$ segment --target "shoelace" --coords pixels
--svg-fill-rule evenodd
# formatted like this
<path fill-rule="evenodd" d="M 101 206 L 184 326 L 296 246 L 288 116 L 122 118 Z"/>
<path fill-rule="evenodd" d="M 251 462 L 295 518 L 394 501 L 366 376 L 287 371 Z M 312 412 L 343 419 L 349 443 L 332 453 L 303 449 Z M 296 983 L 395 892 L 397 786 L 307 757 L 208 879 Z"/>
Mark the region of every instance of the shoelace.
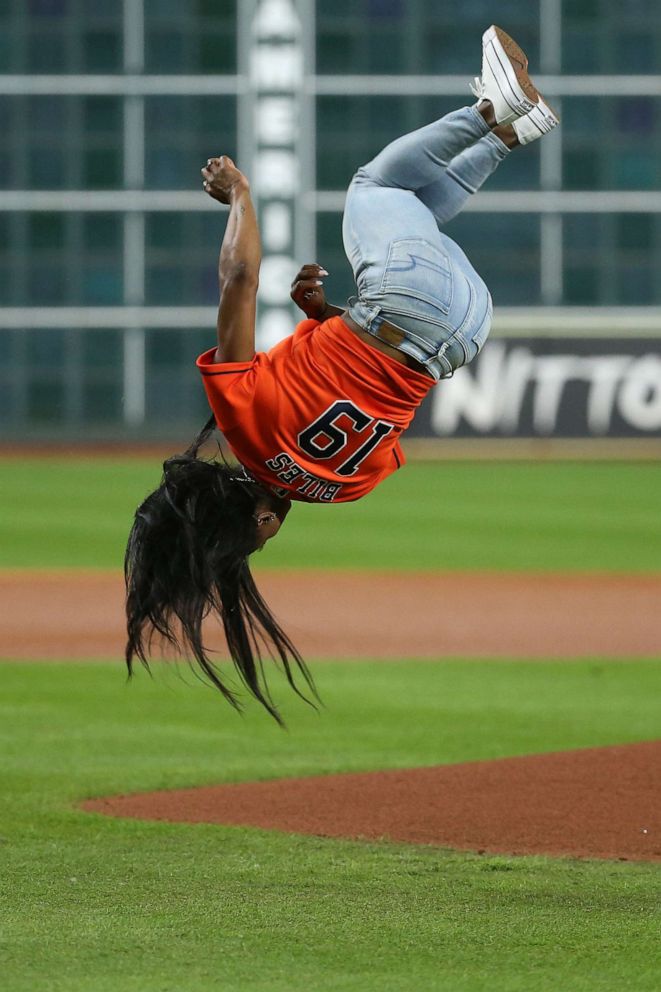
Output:
<path fill-rule="evenodd" d="M 472 93 L 477 99 L 481 99 L 484 94 L 484 85 L 482 80 L 480 76 L 474 77 L 474 81 L 468 85 Z"/>

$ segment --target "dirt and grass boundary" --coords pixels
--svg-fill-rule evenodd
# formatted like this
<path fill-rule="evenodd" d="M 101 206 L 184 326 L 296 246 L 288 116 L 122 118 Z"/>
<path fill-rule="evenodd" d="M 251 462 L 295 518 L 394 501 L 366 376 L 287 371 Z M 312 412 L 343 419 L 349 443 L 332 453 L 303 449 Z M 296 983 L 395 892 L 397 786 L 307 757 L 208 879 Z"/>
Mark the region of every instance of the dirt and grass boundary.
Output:
<path fill-rule="evenodd" d="M 495 853 L 526 854 L 532 853 L 639 860 L 661 860 L 661 813 L 656 798 L 661 790 L 661 746 L 660 742 L 436 767 L 249 783 L 94 800 L 84 808 L 113 815 L 172 821 L 224 823 L 328 836 L 395 840 Z M 658 657 L 661 640 L 661 576 L 452 573 L 262 572 L 258 582 L 279 618 L 308 658 L 497 658 Z M 117 572 L 54 571 L 0 571 L 0 594 L 4 607 L 0 624 L 2 655 L 16 659 L 121 659 L 123 644 L 123 581 Z M 220 634 L 211 632 L 212 642 L 221 647 Z"/>

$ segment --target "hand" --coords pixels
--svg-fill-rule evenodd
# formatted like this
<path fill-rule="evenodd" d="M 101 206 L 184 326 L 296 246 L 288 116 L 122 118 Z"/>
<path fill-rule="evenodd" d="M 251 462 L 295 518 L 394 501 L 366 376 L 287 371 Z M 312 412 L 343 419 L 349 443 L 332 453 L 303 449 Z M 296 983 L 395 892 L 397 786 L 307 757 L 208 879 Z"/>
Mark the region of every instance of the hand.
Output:
<path fill-rule="evenodd" d="M 303 266 L 296 276 L 292 284 L 290 296 L 299 308 L 310 318 L 319 320 L 323 318 L 327 308 L 322 276 L 327 276 L 328 272 L 315 262 Z"/>
<path fill-rule="evenodd" d="M 200 170 L 203 177 L 203 188 L 208 195 L 219 202 L 229 204 L 236 193 L 243 190 L 249 190 L 249 184 L 247 179 L 228 156 L 222 156 L 218 158 L 211 158 L 207 160 L 207 165 Z"/>

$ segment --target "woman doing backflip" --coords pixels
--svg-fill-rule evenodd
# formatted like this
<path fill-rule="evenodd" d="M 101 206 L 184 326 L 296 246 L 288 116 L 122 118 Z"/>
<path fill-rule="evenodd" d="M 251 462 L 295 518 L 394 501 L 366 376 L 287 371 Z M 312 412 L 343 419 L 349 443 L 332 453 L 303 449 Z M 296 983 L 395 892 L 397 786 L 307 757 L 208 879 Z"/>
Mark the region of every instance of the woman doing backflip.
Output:
<path fill-rule="evenodd" d="M 358 290 L 345 309 L 327 305 L 322 287 L 326 272 L 317 264 L 304 265 L 293 283 L 291 296 L 308 317 L 268 353 L 255 353 L 256 298 L 261 254 L 259 234 L 248 181 L 228 157 L 210 159 L 202 170 L 204 191 L 231 208 L 219 257 L 220 298 L 217 345 L 197 359 L 213 417 L 188 450 L 165 461 L 162 483 L 138 508 L 126 552 L 128 640 L 126 655 L 129 671 L 136 656 L 146 665 L 153 632 L 193 657 L 230 703 L 237 700 L 211 662 L 202 640 L 202 620 L 210 613 L 221 618 L 231 656 L 246 687 L 278 719 L 262 671 L 263 649 L 279 659 L 294 690 L 296 667 L 312 690 L 314 685 L 302 659 L 261 598 L 247 564 L 250 555 L 278 533 L 294 500 L 326 504 L 360 499 L 404 463 L 399 440 L 429 389 L 475 357 L 489 335 L 492 313 L 491 294 L 460 248 L 441 231 L 516 145 L 526 144 L 551 130 L 559 121 L 529 80 L 525 55 L 504 31 L 492 25 L 484 34 L 482 72 L 472 89 L 479 101 L 393 142 L 355 174 L 348 191 L 343 222 L 344 244 Z M 217 425 L 239 463 L 202 459 L 198 453 Z"/>

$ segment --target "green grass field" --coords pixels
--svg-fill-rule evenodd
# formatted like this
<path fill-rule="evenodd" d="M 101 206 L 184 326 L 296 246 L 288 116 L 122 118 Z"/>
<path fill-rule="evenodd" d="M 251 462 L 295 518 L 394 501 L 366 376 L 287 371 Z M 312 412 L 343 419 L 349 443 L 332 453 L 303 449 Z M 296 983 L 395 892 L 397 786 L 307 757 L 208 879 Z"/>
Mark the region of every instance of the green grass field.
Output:
<path fill-rule="evenodd" d="M 120 665 L 69 663 L 2 664 L 1 672 L 0 987 L 13 992 L 362 992 L 658 992 L 661 875 L 658 865 L 482 856 L 422 847 L 327 840 L 246 829 L 120 821 L 83 813 L 74 804 L 87 796 L 289 775 L 413 766 L 659 738 L 661 667 L 652 661 L 505 662 L 324 662 L 313 666 L 325 707 L 316 713 L 278 686 L 275 694 L 290 729 L 283 733 L 255 704 L 239 717 L 187 671 L 158 668 L 153 681 L 142 673 L 128 686 Z M 548 465 L 412 465 L 361 505 L 318 510 L 298 507 L 281 538 L 258 559 L 260 567 L 352 567 L 656 572 L 660 570 L 661 467 L 641 464 Z M 118 567 L 132 508 L 158 475 L 158 464 L 128 460 L 0 462 L 0 546 L 4 568 Z"/>
<path fill-rule="evenodd" d="M 332 507 L 297 505 L 287 520 L 286 533 L 258 557 L 258 567 L 324 568 L 554 570 L 658 571 L 661 567 L 661 465 L 650 463 L 496 463 L 413 463 L 388 480 L 364 501 Z M 72 567 L 117 568 L 121 563 L 126 536 L 136 504 L 160 481 L 160 462 L 152 457 L 143 462 L 138 459 L 33 459 L 0 461 L 0 567 Z"/>

